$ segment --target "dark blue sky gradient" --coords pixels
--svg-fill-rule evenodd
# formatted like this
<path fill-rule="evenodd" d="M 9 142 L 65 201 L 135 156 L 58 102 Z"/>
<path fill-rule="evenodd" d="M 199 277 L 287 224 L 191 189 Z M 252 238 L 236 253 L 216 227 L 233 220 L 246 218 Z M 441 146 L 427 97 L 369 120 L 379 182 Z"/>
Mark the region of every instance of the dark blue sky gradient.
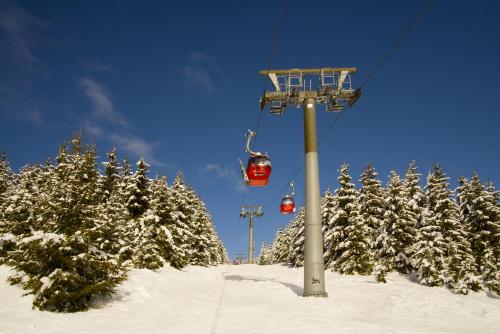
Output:
<path fill-rule="evenodd" d="M 238 218 L 239 204 L 266 204 L 276 197 L 303 159 L 302 110 L 289 108 L 283 117 L 263 116 L 256 149 L 270 153 L 273 166 L 270 187 L 250 190 L 245 195 L 240 189 L 237 157 L 246 158 L 243 150 L 245 130 L 256 127 L 259 99 L 265 84 L 256 71 L 267 68 L 274 26 L 280 2 L 267 1 L 0 1 L 0 150 L 6 150 L 14 168 L 55 156 L 60 143 L 82 128 L 98 147 L 101 157 L 114 146 L 133 160 L 144 155 L 152 165 L 151 177 L 158 173 L 172 178 L 180 169 L 206 202 L 221 237 L 231 255 L 247 251 L 247 222 Z M 498 102 L 500 87 L 500 3 L 496 1 L 438 1 L 365 87 L 363 96 L 355 107 L 347 111 L 319 148 L 321 189 L 336 188 L 337 171 L 343 162 L 351 162 L 351 175 L 356 181 L 367 163 L 372 162 L 385 185 L 390 169 L 403 173 L 409 161 L 415 159 L 421 173 L 425 174 L 435 161 L 442 163 L 455 188 L 457 177 L 477 171 L 484 181 L 491 179 L 498 186 L 500 182 L 500 116 Z M 288 1 L 286 6 L 272 68 L 355 66 L 359 71 L 353 76 L 354 86 L 360 84 L 417 13 L 425 7 L 427 1 Z M 278 226 L 285 226 L 288 218 L 279 216 L 276 200 L 256 223 L 256 252 L 262 241 L 271 242 Z M 318 132 L 323 133 L 336 116 L 318 107 Z M 303 175 L 302 171 L 296 179 L 299 205 L 303 204 Z"/>

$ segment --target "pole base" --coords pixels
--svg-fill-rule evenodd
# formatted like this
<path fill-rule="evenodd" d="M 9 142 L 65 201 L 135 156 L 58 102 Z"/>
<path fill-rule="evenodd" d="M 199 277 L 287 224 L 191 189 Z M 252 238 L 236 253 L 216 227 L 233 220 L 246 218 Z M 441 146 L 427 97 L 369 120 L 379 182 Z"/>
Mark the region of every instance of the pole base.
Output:
<path fill-rule="evenodd" d="M 303 297 L 321 297 L 326 298 L 328 297 L 328 293 L 324 291 L 323 292 L 319 291 L 320 292 L 311 292 L 307 293 L 305 292 L 303 293 Z"/>

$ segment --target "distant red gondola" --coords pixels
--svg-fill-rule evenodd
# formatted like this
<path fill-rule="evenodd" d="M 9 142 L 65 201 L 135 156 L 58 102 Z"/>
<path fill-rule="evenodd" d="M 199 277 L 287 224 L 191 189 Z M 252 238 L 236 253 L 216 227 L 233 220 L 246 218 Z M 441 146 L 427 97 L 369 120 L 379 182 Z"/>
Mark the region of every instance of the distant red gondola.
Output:
<path fill-rule="evenodd" d="M 240 163 L 244 180 L 247 185 L 252 186 L 267 186 L 269 182 L 269 178 L 271 174 L 271 162 L 267 154 L 268 153 L 253 152 L 250 148 L 250 142 L 252 138 L 256 135 L 254 131 L 248 130 L 247 137 L 247 141 L 245 149 L 250 155 L 246 169 L 240 159 Z"/>
<path fill-rule="evenodd" d="M 292 193 L 283 197 L 281 201 L 280 208 L 280 212 L 282 215 L 286 215 L 293 214 L 296 210 L 294 199 L 295 190 L 294 186 L 294 182 L 292 181 L 290 185 L 292 189 Z"/>

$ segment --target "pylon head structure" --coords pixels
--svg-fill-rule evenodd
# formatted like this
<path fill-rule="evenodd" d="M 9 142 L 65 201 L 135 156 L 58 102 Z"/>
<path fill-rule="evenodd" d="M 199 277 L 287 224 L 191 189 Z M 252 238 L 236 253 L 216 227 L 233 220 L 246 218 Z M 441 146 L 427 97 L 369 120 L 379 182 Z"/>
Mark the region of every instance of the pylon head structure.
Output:
<path fill-rule="evenodd" d="M 314 98 L 317 104 L 326 104 L 326 111 L 335 112 L 339 112 L 343 110 L 346 105 L 350 107 L 360 98 L 361 90 L 352 89 L 351 74 L 357 71 L 355 67 L 347 67 L 343 68 L 294 69 L 282 70 L 261 70 L 259 75 L 268 76 L 272 82 L 274 87 L 274 91 L 264 91 L 263 95 L 260 102 L 260 108 L 263 109 L 266 105 L 270 105 L 270 113 L 281 115 L 287 106 L 302 106 L 306 98 Z"/>

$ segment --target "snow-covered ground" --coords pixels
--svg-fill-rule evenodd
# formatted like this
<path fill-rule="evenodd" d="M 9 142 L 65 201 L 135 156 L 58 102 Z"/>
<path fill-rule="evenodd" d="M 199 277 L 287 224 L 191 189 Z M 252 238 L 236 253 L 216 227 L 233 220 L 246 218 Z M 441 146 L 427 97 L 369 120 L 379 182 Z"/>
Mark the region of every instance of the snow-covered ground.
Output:
<path fill-rule="evenodd" d="M 302 269 L 291 269 L 283 266 L 226 265 L 213 268 L 188 267 L 181 271 L 165 268 L 158 271 L 136 270 L 130 273 L 129 278 L 120 288 L 116 296 L 100 304 L 99 308 L 77 314 L 61 314 L 31 310 L 32 296 L 22 297 L 23 291 L 18 287 L 8 285 L 5 280 L 9 272 L 6 267 L 0 267 L 0 333 L 104 333 L 108 334 L 151 333 L 260 333 L 500 333 L 500 300 L 478 293 L 469 296 L 455 295 L 445 288 L 430 288 L 419 285 L 398 274 L 390 274 L 388 284 L 376 284 L 371 277 L 355 276 L 343 276 L 330 272 L 326 273 L 326 284 L 329 298 L 302 298 Z"/>

